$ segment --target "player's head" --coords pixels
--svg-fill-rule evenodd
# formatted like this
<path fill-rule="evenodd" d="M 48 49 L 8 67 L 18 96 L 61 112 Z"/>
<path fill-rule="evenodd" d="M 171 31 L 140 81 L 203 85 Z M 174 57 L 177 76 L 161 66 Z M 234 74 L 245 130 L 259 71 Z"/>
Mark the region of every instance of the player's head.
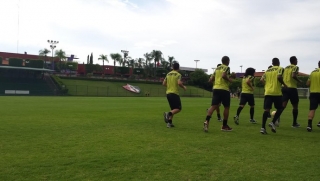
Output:
<path fill-rule="evenodd" d="M 173 70 L 179 70 L 179 63 L 175 62 L 173 65 Z"/>
<path fill-rule="evenodd" d="M 291 56 L 293 57 L 290 57 L 290 63 L 294 65 L 297 65 L 297 61 L 298 62 L 296 57 L 295 56 Z"/>
<path fill-rule="evenodd" d="M 247 75 L 254 76 L 255 72 L 255 69 L 250 67 L 246 69 L 244 76 L 249 76 Z"/>
<path fill-rule="evenodd" d="M 273 66 L 271 65 L 267 68 L 269 69 Z"/>
<path fill-rule="evenodd" d="M 221 66 L 221 64 L 217 64 L 217 67 Z"/>
<path fill-rule="evenodd" d="M 318 63 L 318 67 L 320 68 L 320 60 Z"/>
<path fill-rule="evenodd" d="M 222 60 L 222 64 L 227 65 L 228 67 L 230 60 L 228 56 L 223 56 L 221 62 Z"/>
<path fill-rule="evenodd" d="M 273 58 L 272 61 L 272 65 L 275 66 L 279 66 L 280 64 L 280 60 L 277 58 Z"/>

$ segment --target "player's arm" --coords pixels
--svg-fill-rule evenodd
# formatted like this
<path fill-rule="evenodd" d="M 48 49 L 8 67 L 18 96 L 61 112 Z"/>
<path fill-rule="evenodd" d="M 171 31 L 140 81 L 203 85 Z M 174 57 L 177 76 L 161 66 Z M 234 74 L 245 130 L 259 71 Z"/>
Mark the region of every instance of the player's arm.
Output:
<path fill-rule="evenodd" d="M 264 83 L 265 85 L 265 74 L 263 74 L 262 78 L 261 76 L 260 82 Z"/>
<path fill-rule="evenodd" d="M 229 67 L 225 70 L 224 71 L 222 74 L 222 78 L 227 81 L 230 82 L 232 82 L 232 79 L 229 78 L 228 75 L 230 72 L 230 68 Z"/>
<path fill-rule="evenodd" d="M 306 83 L 306 84 L 309 88 L 311 83 L 310 77 L 309 77 Z"/>
<path fill-rule="evenodd" d="M 301 83 L 302 81 L 297 77 L 298 75 L 299 69 L 297 66 L 292 73 L 292 78 L 296 80 L 297 82 Z"/>
<path fill-rule="evenodd" d="M 163 81 L 162 85 L 165 86 L 167 86 L 167 82 L 166 77 Z"/>
<path fill-rule="evenodd" d="M 210 83 L 214 81 L 215 79 L 215 72 L 214 72 L 209 79 L 208 82 L 210 82 Z"/>
<path fill-rule="evenodd" d="M 278 74 L 277 78 L 280 83 L 285 87 L 286 87 L 288 86 L 284 83 L 283 79 L 283 75 L 282 77 L 284 70 L 285 69 L 281 68 L 278 73 Z"/>
<path fill-rule="evenodd" d="M 181 80 L 181 75 L 179 75 L 178 80 L 178 85 L 185 90 L 186 90 L 186 86 L 184 86 L 182 81 Z"/>

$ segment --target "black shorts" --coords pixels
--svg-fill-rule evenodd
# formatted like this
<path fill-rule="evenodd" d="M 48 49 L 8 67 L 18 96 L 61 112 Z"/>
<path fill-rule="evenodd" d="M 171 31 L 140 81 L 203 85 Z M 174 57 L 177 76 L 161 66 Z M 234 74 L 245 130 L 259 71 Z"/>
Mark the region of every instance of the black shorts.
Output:
<path fill-rule="evenodd" d="M 239 105 L 246 105 L 247 102 L 249 104 L 247 105 L 254 106 L 255 104 L 254 95 L 252 94 L 246 93 L 242 93 L 240 97 L 240 101 Z"/>
<path fill-rule="evenodd" d="M 212 102 L 211 105 L 220 105 L 222 103 L 224 107 L 230 107 L 230 100 L 231 102 L 230 96 L 230 92 L 226 90 L 218 89 L 214 89 L 213 92 Z"/>
<path fill-rule="evenodd" d="M 319 104 L 320 104 L 320 93 L 310 93 L 309 99 L 310 103 L 309 110 L 315 110 L 317 109 Z"/>
<path fill-rule="evenodd" d="M 176 109 L 177 109 L 181 110 L 182 108 L 180 97 L 179 95 L 172 93 L 168 94 L 167 95 L 167 99 L 169 103 L 171 110 Z"/>
<path fill-rule="evenodd" d="M 272 108 L 272 104 L 274 104 L 274 107 L 277 109 L 282 109 L 282 96 L 276 96 L 266 95 L 264 99 L 264 109 L 270 109 Z"/>
<path fill-rule="evenodd" d="M 284 102 L 288 102 L 290 99 L 291 104 L 298 104 L 299 102 L 298 90 L 295 88 L 282 88 L 282 95 L 283 93 L 282 101 Z"/>

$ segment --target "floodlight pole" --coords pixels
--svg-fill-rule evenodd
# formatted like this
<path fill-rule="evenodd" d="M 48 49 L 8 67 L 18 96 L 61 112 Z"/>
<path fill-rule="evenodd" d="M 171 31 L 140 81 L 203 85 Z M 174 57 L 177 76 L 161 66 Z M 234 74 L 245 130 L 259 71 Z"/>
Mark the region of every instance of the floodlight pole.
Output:
<path fill-rule="evenodd" d="M 241 67 L 241 72 L 242 74 L 242 69 L 243 65 L 239 66 Z"/>
<path fill-rule="evenodd" d="M 196 63 L 196 70 L 197 68 L 197 63 L 201 60 L 194 60 Z"/>
<path fill-rule="evenodd" d="M 52 51 L 52 60 L 51 67 L 52 65 L 52 70 L 54 70 L 54 65 L 53 52 L 56 47 L 56 44 L 60 43 L 58 42 L 60 41 L 48 40 L 47 41 L 50 45 L 50 47 Z"/>

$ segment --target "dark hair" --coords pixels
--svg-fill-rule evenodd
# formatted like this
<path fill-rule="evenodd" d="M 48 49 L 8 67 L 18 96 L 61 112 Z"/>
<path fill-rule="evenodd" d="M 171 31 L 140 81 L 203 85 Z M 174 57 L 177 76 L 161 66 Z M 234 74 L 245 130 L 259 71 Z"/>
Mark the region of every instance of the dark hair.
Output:
<path fill-rule="evenodd" d="M 271 65 L 267 68 L 269 69 L 274 66 Z"/>
<path fill-rule="evenodd" d="M 251 68 L 247 68 L 244 75 L 245 77 L 249 75 L 252 76 L 254 76 L 255 72 L 255 69 L 250 67 Z"/>
<path fill-rule="evenodd" d="M 222 62 L 223 64 L 227 64 L 230 60 L 228 56 L 223 56 L 222 58 Z"/>
<path fill-rule="evenodd" d="M 280 60 L 277 58 L 273 58 L 272 61 L 272 65 L 277 66 L 281 65 L 280 64 Z"/>
<path fill-rule="evenodd" d="M 318 63 L 318 68 L 320 68 L 320 60 Z"/>
<path fill-rule="evenodd" d="M 173 66 L 174 71 L 175 70 L 179 70 L 179 63 L 174 63 Z"/>
<path fill-rule="evenodd" d="M 294 56 L 290 57 L 290 63 L 292 64 L 298 59 Z"/>
<path fill-rule="evenodd" d="M 221 64 L 217 64 L 217 67 L 221 66 Z"/>

